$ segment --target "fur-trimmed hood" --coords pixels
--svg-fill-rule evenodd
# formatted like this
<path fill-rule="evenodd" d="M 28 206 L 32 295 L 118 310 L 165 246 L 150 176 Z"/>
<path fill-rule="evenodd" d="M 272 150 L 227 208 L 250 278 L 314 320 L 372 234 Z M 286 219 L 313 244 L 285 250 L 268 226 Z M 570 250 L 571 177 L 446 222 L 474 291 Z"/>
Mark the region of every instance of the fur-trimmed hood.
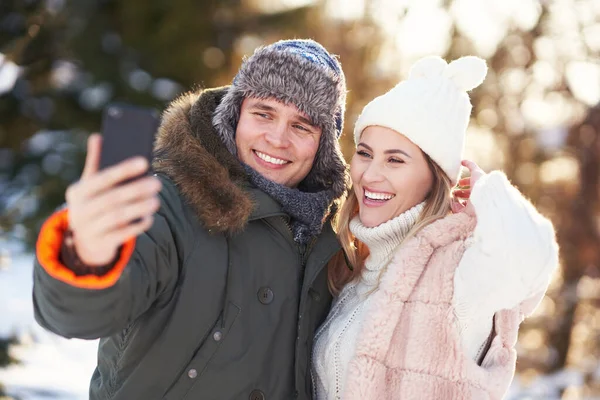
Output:
<path fill-rule="evenodd" d="M 220 232 L 233 233 L 242 229 L 254 209 L 253 200 L 243 188 L 249 185 L 245 170 L 239 162 L 226 148 L 212 126 L 212 114 L 228 88 L 217 88 L 186 93 L 173 102 L 163 114 L 163 118 L 155 142 L 153 169 L 157 173 L 166 175 L 175 183 L 185 200 L 193 209 L 198 217 L 208 229 Z"/>

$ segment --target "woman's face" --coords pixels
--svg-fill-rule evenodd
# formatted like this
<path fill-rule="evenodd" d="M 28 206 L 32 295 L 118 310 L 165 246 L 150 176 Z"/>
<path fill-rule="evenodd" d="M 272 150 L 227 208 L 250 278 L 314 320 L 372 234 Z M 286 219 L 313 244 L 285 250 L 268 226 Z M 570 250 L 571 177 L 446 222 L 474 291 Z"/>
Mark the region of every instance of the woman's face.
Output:
<path fill-rule="evenodd" d="M 369 126 L 363 131 L 355 153 L 352 159 L 350 171 L 354 190 L 359 203 L 359 216 L 362 223 L 368 227 L 374 227 L 394 218 L 425 200 L 432 187 L 433 177 L 425 157 L 420 148 L 403 135 L 391 129 L 378 126 Z"/>

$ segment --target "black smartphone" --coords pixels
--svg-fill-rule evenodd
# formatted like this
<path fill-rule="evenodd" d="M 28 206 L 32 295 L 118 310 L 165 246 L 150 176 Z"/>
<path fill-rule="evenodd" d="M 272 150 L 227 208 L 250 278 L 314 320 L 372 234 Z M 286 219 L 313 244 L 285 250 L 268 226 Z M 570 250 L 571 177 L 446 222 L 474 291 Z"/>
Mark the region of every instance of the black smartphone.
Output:
<path fill-rule="evenodd" d="M 160 116 L 157 110 L 150 108 L 131 105 L 123 103 L 111 103 L 104 109 L 102 121 L 102 146 L 99 169 L 103 169 L 121 162 L 132 157 L 141 156 L 147 159 L 150 166 L 152 163 L 153 146 L 156 133 L 160 123 Z"/>

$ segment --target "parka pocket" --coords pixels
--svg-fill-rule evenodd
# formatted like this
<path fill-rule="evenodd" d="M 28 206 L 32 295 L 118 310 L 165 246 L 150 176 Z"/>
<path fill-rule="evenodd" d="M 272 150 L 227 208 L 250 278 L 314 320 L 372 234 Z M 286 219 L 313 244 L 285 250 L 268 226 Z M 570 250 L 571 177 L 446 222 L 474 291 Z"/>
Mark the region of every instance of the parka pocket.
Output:
<path fill-rule="evenodd" d="M 229 301 L 226 312 L 219 317 L 210 332 L 207 338 L 198 349 L 189 362 L 181 372 L 179 376 L 163 397 L 163 400 L 179 400 L 184 399 L 189 391 L 197 384 L 201 384 L 204 371 L 209 368 L 210 361 L 224 344 L 231 329 L 241 310 L 241 308 Z M 226 321 L 222 320 L 224 314 Z"/>

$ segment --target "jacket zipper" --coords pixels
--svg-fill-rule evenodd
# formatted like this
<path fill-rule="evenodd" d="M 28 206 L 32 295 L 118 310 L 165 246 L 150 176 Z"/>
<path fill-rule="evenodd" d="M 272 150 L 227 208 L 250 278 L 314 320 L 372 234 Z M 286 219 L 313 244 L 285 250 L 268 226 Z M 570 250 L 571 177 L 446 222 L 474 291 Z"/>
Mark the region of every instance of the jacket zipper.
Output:
<path fill-rule="evenodd" d="M 302 271 L 304 274 L 304 272 L 306 265 L 308 256 L 314 245 L 316 241 L 316 237 L 310 238 L 310 242 L 305 245 L 298 245 L 302 247 L 301 254 L 301 261 Z"/>
<path fill-rule="evenodd" d="M 304 286 L 307 257 L 316 241 L 316 237 L 312 237 L 308 244 L 303 245 L 295 242 L 291 227 L 287 220 L 282 215 L 282 219 L 289 232 L 292 239 L 298 251 L 300 266 L 300 281 L 299 279 L 301 293 L 299 301 L 299 317 L 297 329 L 297 337 L 300 338 L 300 334 L 302 313 L 302 289 Z M 311 385 L 314 389 L 314 383 L 310 365 L 312 356 L 312 354 L 308 354 L 309 359 L 308 360 L 309 364 L 306 379 L 310 379 Z M 295 381 L 298 374 L 298 365 L 296 362 L 295 369 Z M 295 351 L 296 357 L 299 357 L 298 348 L 298 344 L 296 344 L 296 349 Z M 297 393 L 298 387 L 295 393 Z"/>
<path fill-rule="evenodd" d="M 290 234 L 292 240 L 295 244 L 298 251 L 299 256 L 299 260 L 301 268 L 301 275 L 303 278 L 305 268 L 306 266 L 307 256 L 310 252 L 313 246 L 316 241 L 316 237 L 311 238 L 311 240 L 305 245 L 299 244 L 295 242 L 291 226 L 285 217 L 281 216 L 281 218 L 287 228 L 287 229 Z"/>
<path fill-rule="evenodd" d="M 282 216 L 280 217 L 287 229 L 290 235 L 290 237 L 296 248 L 298 252 L 300 265 L 301 267 L 301 271 L 303 274 L 304 264 L 304 253 L 303 246 L 297 243 L 296 244 L 291 226 L 287 219 Z"/>

